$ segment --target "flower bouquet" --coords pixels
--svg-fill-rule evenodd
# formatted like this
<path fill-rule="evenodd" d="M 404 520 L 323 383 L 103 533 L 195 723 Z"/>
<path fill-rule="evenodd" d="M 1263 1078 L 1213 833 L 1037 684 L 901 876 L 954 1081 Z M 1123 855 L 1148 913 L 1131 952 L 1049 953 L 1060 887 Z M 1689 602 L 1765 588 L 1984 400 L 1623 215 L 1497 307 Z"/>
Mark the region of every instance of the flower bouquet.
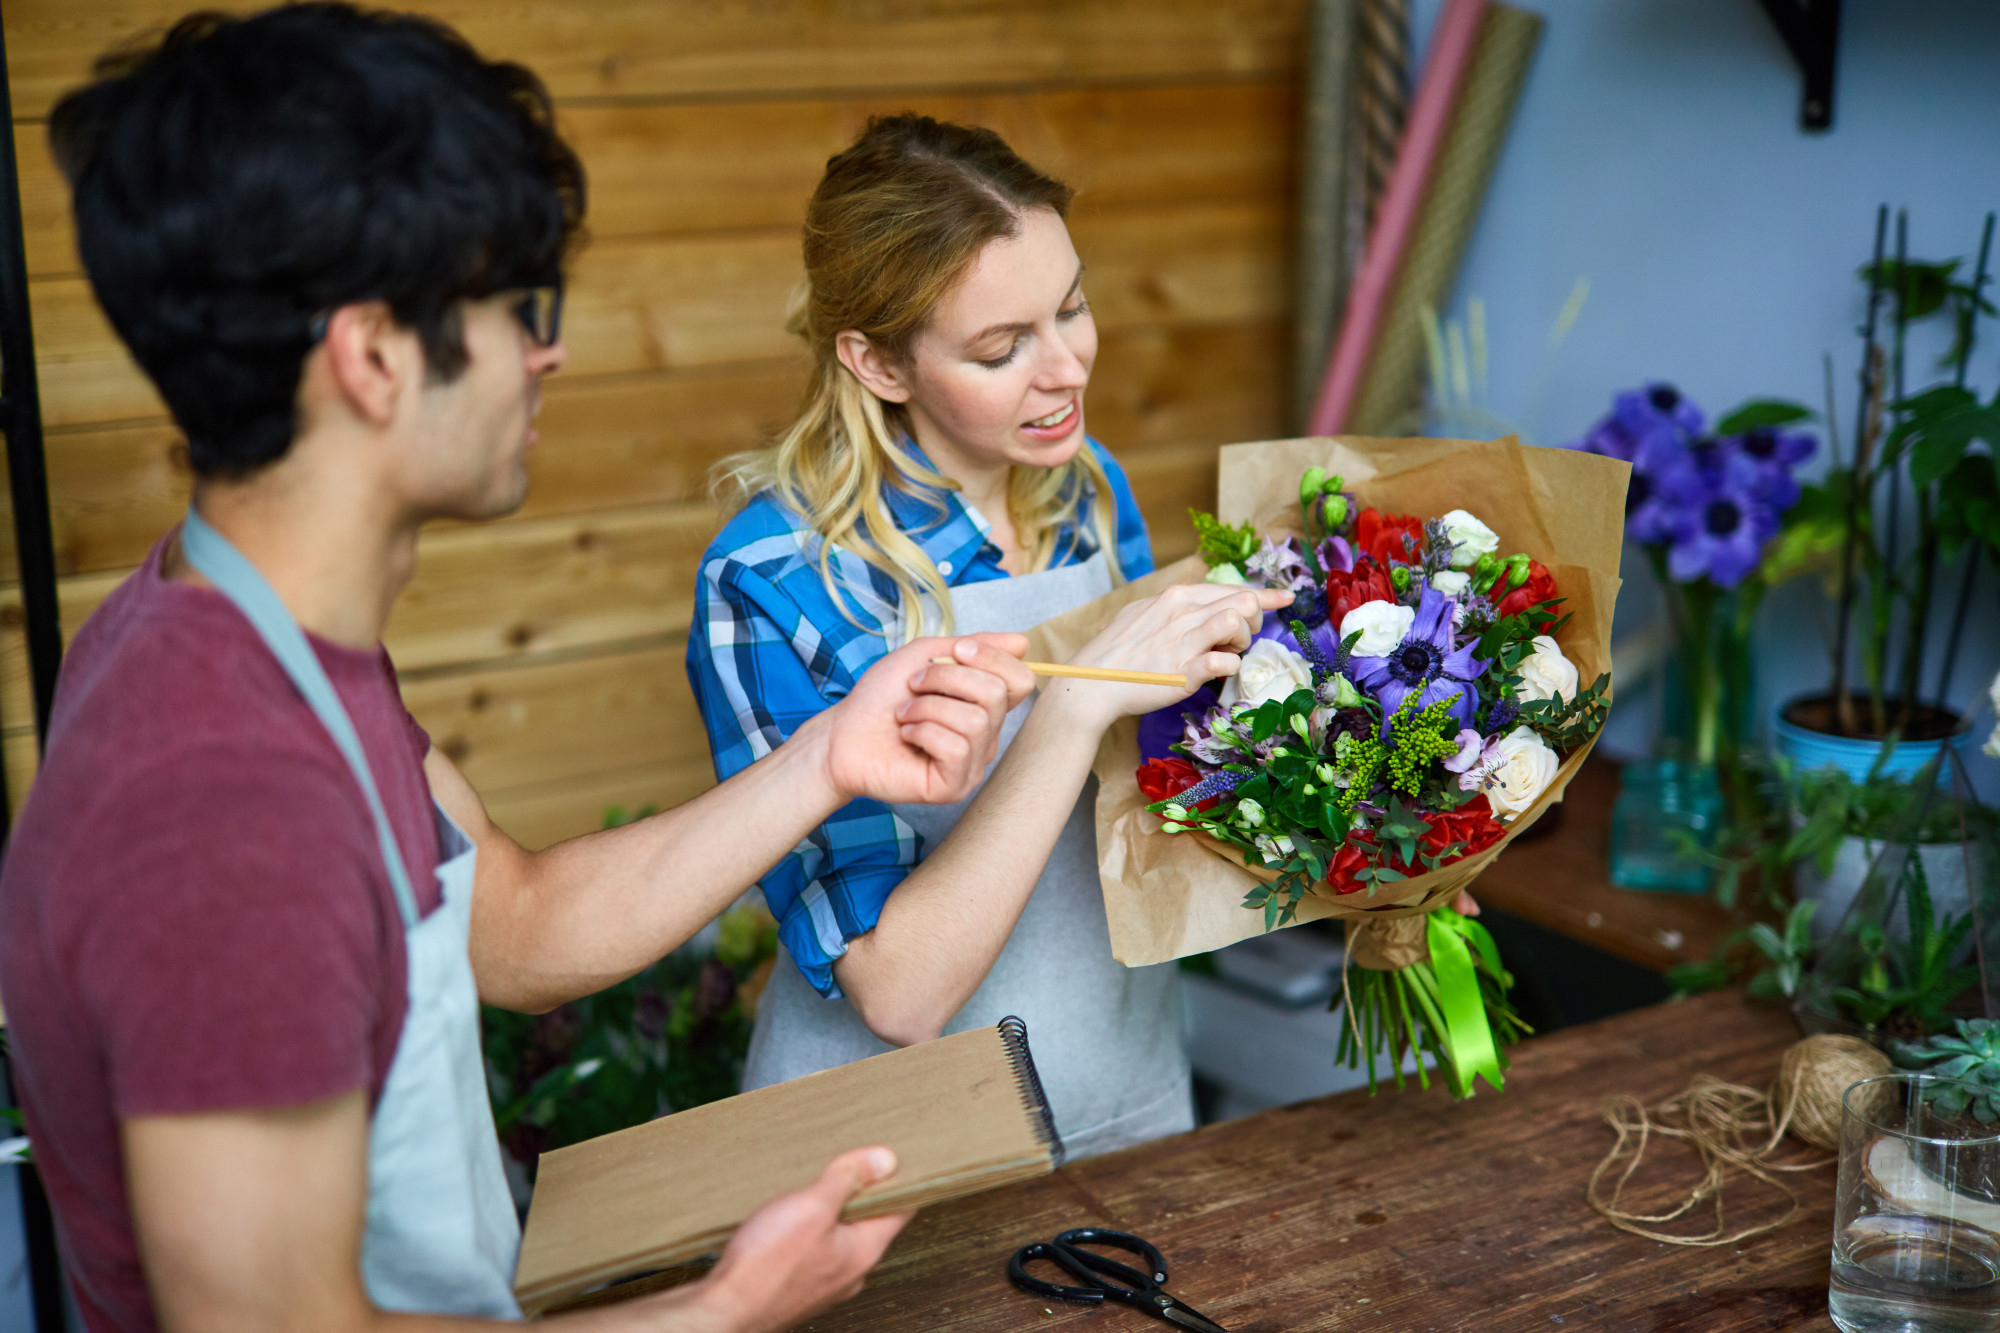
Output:
<path fill-rule="evenodd" d="M 1501 442 L 1338 439 L 1233 446 L 1223 452 L 1219 516 L 1196 516 L 1202 553 L 1038 629 L 1049 652 L 1077 646 L 1124 603 L 1171 583 L 1203 579 L 1290 587 L 1294 605 L 1267 616 L 1236 678 L 1110 733 L 1097 762 L 1100 863 L 1114 952 L 1130 966 L 1198 952 L 1299 920 L 1339 916 L 1349 923 L 1342 1056 L 1352 1067 L 1385 1055 L 1397 1080 L 1410 1053 L 1434 1059 L 1458 1096 L 1470 1096 L 1475 1075 L 1500 1085 L 1503 1045 L 1524 1030 L 1505 1002 L 1508 980 L 1486 931 L 1451 909 L 1460 891 L 1559 795 L 1594 741 L 1609 702 L 1609 641 L 1627 466 L 1610 460 Z"/>

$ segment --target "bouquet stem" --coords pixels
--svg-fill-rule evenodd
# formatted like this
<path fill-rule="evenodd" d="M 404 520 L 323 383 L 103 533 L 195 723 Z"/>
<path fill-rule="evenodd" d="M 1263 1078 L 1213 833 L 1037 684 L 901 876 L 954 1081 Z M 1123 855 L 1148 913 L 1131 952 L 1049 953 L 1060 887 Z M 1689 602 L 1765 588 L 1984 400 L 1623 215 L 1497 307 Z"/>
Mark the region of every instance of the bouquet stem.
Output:
<path fill-rule="evenodd" d="M 1513 978 L 1503 970 L 1490 934 L 1475 921 L 1442 908 L 1424 920 L 1430 956 L 1398 968 L 1380 969 L 1355 963 L 1343 971 L 1343 1022 L 1335 1059 L 1351 1068 L 1365 1068 L 1371 1096 L 1377 1091 L 1376 1059 L 1384 1057 L 1397 1090 L 1405 1086 L 1404 1066 L 1415 1056 L 1415 1078 L 1421 1087 L 1429 1088 L 1428 1063 L 1443 1072 L 1456 1097 L 1471 1097 L 1476 1075 L 1498 1089 L 1507 1061 L 1503 1050 L 1532 1031 L 1507 1001 Z M 1350 926 L 1350 957 L 1359 934 Z"/>

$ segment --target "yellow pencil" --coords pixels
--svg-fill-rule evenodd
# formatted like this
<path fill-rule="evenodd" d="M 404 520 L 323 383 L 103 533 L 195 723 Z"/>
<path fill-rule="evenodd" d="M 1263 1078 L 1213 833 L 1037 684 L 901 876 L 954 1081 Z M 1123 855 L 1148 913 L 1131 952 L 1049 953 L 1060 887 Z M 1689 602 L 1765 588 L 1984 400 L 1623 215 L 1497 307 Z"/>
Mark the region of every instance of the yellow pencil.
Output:
<path fill-rule="evenodd" d="M 1183 675 L 1078 666 L 1030 661 L 1024 663 L 1033 673 L 1043 676 L 1101 680 L 1125 683 L 1186 688 L 1187 682 Z M 933 657 L 930 661 L 937 664 L 960 664 L 952 657 Z"/>

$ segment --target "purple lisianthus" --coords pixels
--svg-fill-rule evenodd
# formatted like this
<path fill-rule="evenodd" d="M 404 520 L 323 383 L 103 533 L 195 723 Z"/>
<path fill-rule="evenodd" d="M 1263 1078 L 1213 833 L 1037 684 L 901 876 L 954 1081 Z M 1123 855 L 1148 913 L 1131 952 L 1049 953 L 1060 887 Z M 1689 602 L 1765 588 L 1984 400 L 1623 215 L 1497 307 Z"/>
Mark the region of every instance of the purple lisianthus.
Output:
<path fill-rule="evenodd" d="M 1720 467 L 1701 470 L 1702 489 L 1678 514 L 1668 554 L 1668 571 L 1676 581 L 1690 582 L 1705 576 L 1722 588 L 1734 588 L 1759 565 L 1765 543 L 1779 531 L 1778 513 L 1762 495 L 1757 467 L 1739 452 L 1724 459 Z"/>
<path fill-rule="evenodd" d="M 1383 713 L 1383 737 L 1387 737 L 1389 720 L 1412 691 L 1420 690 L 1418 709 L 1449 699 L 1453 716 L 1461 730 L 1470 726 L 1477 697 L 1469 686 L 1486 668 L 1486 663 L 1474 656 L 1472 643 L 1454 647 L 1454 600 L 1425 584 L 1412 626 L 1402 641 L 1383 657 L 1355 657 L 1350 664 L 1357 685 L 1375 695 Z"/>
<path fill-rule="evenodd" d="M 1319 547 L 1317 553 L 1322 570 L 1328 572 L 1351 572 L 1355 558 L 1353 548 L 1345 538 L 1338 536 L 1324 538 Z"/>

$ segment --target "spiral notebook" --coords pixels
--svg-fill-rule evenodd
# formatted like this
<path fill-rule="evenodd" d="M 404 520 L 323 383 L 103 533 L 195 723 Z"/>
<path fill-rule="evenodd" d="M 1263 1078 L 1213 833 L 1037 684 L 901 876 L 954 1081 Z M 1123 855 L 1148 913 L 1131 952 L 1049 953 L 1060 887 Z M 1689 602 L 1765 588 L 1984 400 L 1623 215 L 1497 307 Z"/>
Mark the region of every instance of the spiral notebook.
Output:
<path fill-rule="evenodd" d="M 1048 1172 L 1061 1163 L 1062 1147 L 1030 1053 L 1025 1024 L 1011 1016 L 995 1026 L 954 1034 L 692 1109 L 542 1155 L 517 1270 L 515 1294 L 529 1316 L 641 1273 L 670 1268 L 721 1248 L 738 1224 L 764 1202 L 815 1181 L 830 1158 L 848 1149 L 884 1143 L 899 1155 L 896 1174 L 859 1194 L 844 1214 L 850 1220 L 931 1204 Z"/>

